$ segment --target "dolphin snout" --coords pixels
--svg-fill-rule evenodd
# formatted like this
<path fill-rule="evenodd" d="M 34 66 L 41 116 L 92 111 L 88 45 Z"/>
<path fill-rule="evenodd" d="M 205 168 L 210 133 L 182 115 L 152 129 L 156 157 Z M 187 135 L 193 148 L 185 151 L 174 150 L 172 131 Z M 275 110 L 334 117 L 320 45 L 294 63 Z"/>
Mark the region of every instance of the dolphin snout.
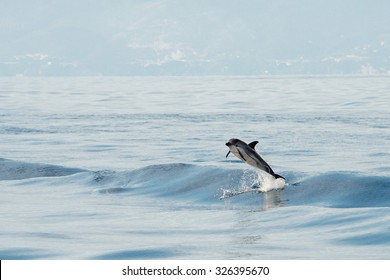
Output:
<path fill-rule="evenodd" d="M 229 146 L 233 145 L 229 142 L 228 141 L 225 145 L 229 147 Z"/>

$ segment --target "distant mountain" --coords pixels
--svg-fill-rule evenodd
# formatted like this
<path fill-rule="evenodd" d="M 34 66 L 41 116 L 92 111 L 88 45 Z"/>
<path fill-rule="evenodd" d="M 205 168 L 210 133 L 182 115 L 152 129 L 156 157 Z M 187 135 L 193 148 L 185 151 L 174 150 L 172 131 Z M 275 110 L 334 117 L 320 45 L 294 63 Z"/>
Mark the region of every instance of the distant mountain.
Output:
<path fill-rule="evenodd" d="M 61 1 L 39 0 L 1 0 L 0 19 L 0 75 L 225 75 L 308 74 L 390 74 L 390 1 L 384 0 L 365 1 L 361 0 L 271 0 L 206 0 L 193 1 L 189 0 L 119 0 L 111 1 L 95 0 Z"/>

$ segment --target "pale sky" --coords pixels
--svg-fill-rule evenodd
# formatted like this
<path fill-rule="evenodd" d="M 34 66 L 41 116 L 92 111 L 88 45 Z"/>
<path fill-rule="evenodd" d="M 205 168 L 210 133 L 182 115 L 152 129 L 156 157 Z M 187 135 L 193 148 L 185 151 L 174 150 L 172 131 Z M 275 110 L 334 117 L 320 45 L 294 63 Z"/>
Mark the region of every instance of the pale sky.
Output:
<path fill-rule="evenodd" d="M 174 0 L 126 1 L 80 0 L 76 1 L 24 0 L 0 0 L 1 7 L 0 14 L 0 75 L 30 75 L 34 76 L 89 75 L 232 75 L 373 74 L 390 74 L 390 1 L 382 0 L 365 1 L 361 0 L 292 0 L 246 0 L 184 1 Z"/>

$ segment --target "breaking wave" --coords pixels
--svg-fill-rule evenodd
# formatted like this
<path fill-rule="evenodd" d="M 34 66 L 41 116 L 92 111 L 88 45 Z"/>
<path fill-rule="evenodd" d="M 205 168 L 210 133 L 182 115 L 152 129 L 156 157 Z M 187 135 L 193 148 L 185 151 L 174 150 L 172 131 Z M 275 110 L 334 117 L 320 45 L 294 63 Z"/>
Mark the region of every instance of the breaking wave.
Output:
<path fill-rule="evenodd" d="M 180 163 L 170 164 L 152 165 L 133 170 L 119 172 L 107 170 L 95 171 L 44 164 L 28 163 L 4 159 L 0 159 L 0 180 L 28 180 L 32 178 L 40 178 L 47 181 L 51 177 L 58 177 L 65 183 L 72 177 L 72 181 L 77 180 L 81 186 L 101 195 L 127 195 L 150 196 L 157 198 L 174 200 L 211 205 L 229 204 L 244 207 L 267 208 L 286 206 L 308 205 L 341 208 L 372 207 L 390 207 L 390 177 L 378 176 L 368 176 L 363 174 L 340 172 L 332 172 L 310 176 L 286 172 L 284 174 L 289 183 L 283 190 L 275 190 L 264 193 L 258 192 L 255 185 L 258 180 L 257 173 L 250 169 L 236 169 L 213 166 L 196 165 Z"/>

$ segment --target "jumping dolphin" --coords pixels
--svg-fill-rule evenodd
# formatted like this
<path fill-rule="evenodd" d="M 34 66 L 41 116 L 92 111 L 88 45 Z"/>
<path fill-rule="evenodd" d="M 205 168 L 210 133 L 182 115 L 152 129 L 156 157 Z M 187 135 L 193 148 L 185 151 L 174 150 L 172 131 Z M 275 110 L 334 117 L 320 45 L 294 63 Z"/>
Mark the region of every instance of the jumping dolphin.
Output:
<path fill-rule="evenodd" d="M 237 157 L 248 164 L 265 172 L 271 175 L 276 179 L 281 178 L 285 180 L 285 178 L 280 175 L 276 174 L 268 164 L 261 157 L 255 150 L 255 147 L 258 141 L 254 141 L 248 144 L 239 139 L 233 138 L 226 143 L 226 147 L 228 145 L 229 151 L 226 156 L 227 158 L 231 151 L 236 157 Z"/>

